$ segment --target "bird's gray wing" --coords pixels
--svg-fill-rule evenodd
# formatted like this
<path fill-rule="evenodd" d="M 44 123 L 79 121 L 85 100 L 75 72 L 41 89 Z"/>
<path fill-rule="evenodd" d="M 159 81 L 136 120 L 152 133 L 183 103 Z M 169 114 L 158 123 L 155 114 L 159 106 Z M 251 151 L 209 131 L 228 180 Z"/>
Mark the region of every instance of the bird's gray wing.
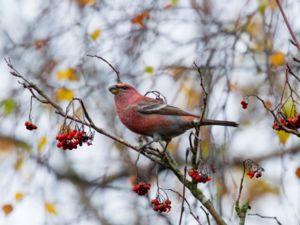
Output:
<path fill-rule="evenodd" d="M 144 114 L 158 114 L 165 115 L 184 116 L 192 116 L 199 117 L 173 106 L 171 106 L 167 104 L 160 101 L 154 99 L 148 98 L 138 104 L 137 111 Z"/>

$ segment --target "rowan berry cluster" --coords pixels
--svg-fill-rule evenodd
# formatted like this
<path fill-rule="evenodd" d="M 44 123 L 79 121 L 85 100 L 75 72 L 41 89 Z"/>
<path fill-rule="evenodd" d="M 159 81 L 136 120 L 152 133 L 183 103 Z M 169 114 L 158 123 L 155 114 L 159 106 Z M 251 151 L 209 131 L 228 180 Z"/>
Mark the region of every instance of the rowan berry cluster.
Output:
<path fill-rule="evenodd" d="M 283 130 L 282 128 L 283 126 L 288 128 L 291 129 L 296 129 L 300 128 L 300 115 L 299 113 L 296 117 L 286 118 L 280 117 L 279 120 L 281 124 L 281 125 L 275 120 L 272 127 L 275 130 L 279 130 L 277 131 Z"/>
<path fill-rule="evenodd" d="M 211 178 L 204 170 L 198 171 L 197 169 L 193 168 L 188 171 L 188 175 L 195 181 L 199 183 L 205 183 L 211 180 L 212 180 L 212 176 Z"/>
<path fill-rule="evenodd" d="M 148 194 L 149 191 L 151 187 L 151 184 L 150 183 L 140 182 L 140 183 L 132 187 L 132 191 L 136 192 L 137 194 L 142 196 Z"/>
<path fill-rule="evenodd" d="M 247 109 L 248 105 L 248 102 L 244 100 L 240 100 L 242 101 L 240 102 L 242 106 L 243 109 Z"/>
<path fill-rule="evenodd" d="M 34 130 L 38 128 L 37 126 L 30 121 L 26 121 L 25 124 L 26 129 L 30 130 Z"/>
<path fill-rule="evenodd" d="M 250 171 L 249 171 L 246 173 L 248 177 L 249 176 L 251 179 L 255 176 L 256 178 L 260 178 L 262 175 L 262 171 L 255 171 L 257 170 L 253 171 L 254 170 Z"/>
<path fill-rule="evenodd" d="M 253 177 L 260 178 L 262 175 L 262 173 L 264 170 L 262 167 L 251 160 L 247 159 L 244 163 L 245 166 L 247 171 L 246 174 L 248 176 L 252 179 Z"/>
<path fill-rule="evenodd" d="M 157 198 L 152 200 L 151 202 L 153 206 L 153 210 L 155 211 L 162 212 L 170 212 L 171 208 L 171 201 L 168 197 L 166 200 L 161 200 L 158 196 Z"/>
<path fill-rule="evenodd" d="M 61 131 L 59 135 L 56 136 L 56 140 L 58 141 L 57 146 L 57 147 L 62 149 L 65 150 L 70 150 L 77 149 L 78 146 L 82 146 L 84 142 L 85 143 L 88 145 L 92 145 L 92 143 L 94 136 L 92 133 L 88 135 L 85 131 L 83 131 L 74 129 L 72 130 Z"/>

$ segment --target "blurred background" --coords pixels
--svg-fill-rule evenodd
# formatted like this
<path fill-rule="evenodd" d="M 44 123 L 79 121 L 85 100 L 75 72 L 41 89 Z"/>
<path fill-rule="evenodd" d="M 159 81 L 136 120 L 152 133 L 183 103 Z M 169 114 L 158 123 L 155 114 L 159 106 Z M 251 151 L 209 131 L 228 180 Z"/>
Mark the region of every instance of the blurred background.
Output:
<path fill-rule="evenodd" d="M 300 66 L 292 58 L 300 56 L 296 48 L 290 41 L 290 36 L 280 14 L 275 0 L 172 0 L 150 1 L 84 0 L 0 0 L 0 206 L 0 225 L 82 224 L 115 225 L 178 224 L 181 207 L 181 200 L 176 192 L 182 193 L 182 187 L 175 176 L 168 170 L 162 170 L 158 173 L 154 163 L 141 156 L 136 168 L 132 168 L 137 158 L 137 153 L 97 133 L 91 146 L 84 146 L 72 151 L 63 151 L 56 147 L 56 137 L 64 120 L 50 107 L 33 99 L 31 115 L 32 122 L 38 126 L 38 130 L 30 131 L 25 129 L 24 122 L 29 119 L 31 94 L 18 83 L 18 79 L 12 76 L 4 58 L 9 58 L 16 69 L 25 77 L 34 83 L 56 102 L 64 108 L 73 97 L 82 98 L 95 124 L 135 145 L 139 144 L 139 136 L 126 129 L 116 116 L 113 97 L 107 88 L 115 82 L 115 73 L 102 61 L 87 56 L 96 54 L 106 59 L 119 70 L 122 80 L 133 85 L 143 94 L 150 90 L 156 90 L 165 95 L 168 103 L 200 115 L 204 93 L 200 85 L 200 76 L 193 64 L 195 62 L 201 68 L 206 90 L 209 94 L 205 118 L 231 120 L 240 123 L 239 128 L 206 127 L 202 129 L 201 146 L 213 178 L 212 182 L 198 185 L 212 201 L 228 224 L 239 224 L 234 208 L 242 173 L 242 160 L 249 158 L 259 163 L 265 170 L 261 179 L 245 179 L 242 201 L 250 200 L 250 213 L 277 218 L 283 224 L 295 225 L 300 223 L 300 174 L 299 139 L 295 136 L 272 130 L 274 118 L 255 97 L 246 99 L 249 103 L 247 110 L 242 109 L 240 102 L 246 95 L 256 95 L 262 98 L 270 109 L 285 101 L 290 94 L 286 86 L 286 62 L 298 73 Z M 149 200 L 156 197 L 156 173 L 159 179 L 160 186 L 165 189 L 172 202 L 172 212 L 159 214 L 153 210 Z M 168 149 L 183 170 L 186 150 L 189 145 L 187 132 L 171 142 Z M 281 2 L 293 29 L 300 38 L 299 1 L 288 0 Z M 147 197 L 140 197 L 131 191 L 132 181 L 137 178 L 151 183 L 153 187 Z M 186 197 L 202 224 L 209 224 L 200 203 L 187 190 Z M 246 224 L 277 224 L 275 220 L 248 215 Z M 198 224 L 186 207 L 183 216 L 183 224 Z M 297 95 L 299 88 L 298 83 L 295 79 L 289 83 Z"/>

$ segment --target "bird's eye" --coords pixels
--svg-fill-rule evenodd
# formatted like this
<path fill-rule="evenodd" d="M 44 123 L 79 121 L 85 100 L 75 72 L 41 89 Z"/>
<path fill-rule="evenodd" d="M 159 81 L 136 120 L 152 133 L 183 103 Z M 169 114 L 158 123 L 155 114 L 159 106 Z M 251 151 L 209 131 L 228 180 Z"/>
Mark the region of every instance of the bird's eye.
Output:
<path fill-rule="evenodd" d="M 121 86 L 120 88 L 124 90 L 128 90 L 130 88 L 126 86 Z"/>

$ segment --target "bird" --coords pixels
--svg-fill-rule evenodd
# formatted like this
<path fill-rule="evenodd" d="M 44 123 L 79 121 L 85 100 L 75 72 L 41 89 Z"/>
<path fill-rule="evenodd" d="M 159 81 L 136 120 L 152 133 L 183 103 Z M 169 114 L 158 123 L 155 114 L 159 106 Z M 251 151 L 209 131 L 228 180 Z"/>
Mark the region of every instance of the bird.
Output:
<path fill-rule="evenodd" d="M 122 123 L 130 130 L 139 135 L 153 137 L 153 142 L 165 141 L 166 143 L 165 149 L 174 136 L 175 137 L 182 134 L 188 130 L 199 126 L 214 125 L 234 127 L 238 126 L 237 122 L 218 120 L 202 119 L 200 122 L 200 116 L 185 111 L 177 107 L 166 104 L 162 99 L 156 99 L 145 96 L 139 93 L 132 85 L 125 83 L 116 83 L 108 88 L 110 92 L 114 95 L 115 108 L 118 116 Z"/>

